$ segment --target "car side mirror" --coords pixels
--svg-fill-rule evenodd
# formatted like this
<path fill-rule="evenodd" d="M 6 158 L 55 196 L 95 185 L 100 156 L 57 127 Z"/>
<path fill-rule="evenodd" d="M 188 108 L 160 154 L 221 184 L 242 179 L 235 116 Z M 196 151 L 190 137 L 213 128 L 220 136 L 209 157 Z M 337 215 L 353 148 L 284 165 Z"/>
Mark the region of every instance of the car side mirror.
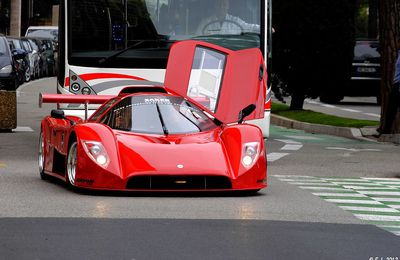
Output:
<path fill-rule="evenodd" d="M 51 116 L 52 118 L 61 119 L 65 119 L 65 115 L 63 110 L 58 110 L 54 109 L 52 110 L 51 111 Z"/>
<path fill-rule="evenodd" d="M 241 124 L 243 122 L 244 118 L 251 114 L 256 108 L 256 105 L 252 104 L 249 105 L 240 111 L 239 114 L 238 123 Z"/>

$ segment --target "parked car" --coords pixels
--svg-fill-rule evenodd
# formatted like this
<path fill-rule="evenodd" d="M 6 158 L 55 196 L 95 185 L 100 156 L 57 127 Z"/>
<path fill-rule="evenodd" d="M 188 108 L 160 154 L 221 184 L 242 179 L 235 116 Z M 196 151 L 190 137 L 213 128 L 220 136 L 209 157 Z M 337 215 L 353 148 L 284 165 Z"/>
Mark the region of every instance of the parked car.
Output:
<path fill-rule="evenodd" d="M 380 64 L 381 56 L 379 52 L 379 42 L 376 40 L 366 39 L 364 40 L 357 40 L 354 50 L 354 57 L 352 65 L 352 74 L 350 87 L 348 89 L 348 93 L 345 93 L 345 95 L 354 96 L 376 96 L 379 103 L 380 99 L 380 88 L 381 72 L 381 68 Z"/>
<path fill-rule="evenodd" d="M 21 84 L 30 80 L 30 73 L 29 58 L 27 54 L 27 53 L 22 46 L 22 42 L 21 39 L 7 36 L 7 39 L 12 53 L 17 54 L 23 54 L 24 58 L 19 59 L 15 59 L 18 73 L 18 76 L 19 84 Z"/>
<path fill-rule="evenodd" d="M 30 78 L 33 79 L 39 76 L 39 72 L 40 70 L 39 65 L 40 59 L 38 51 L 34 49 L 30 41 L 26 38 L 21 38 L 23 44 L 22 45 L 24 49 L 28 54 L 29 60 L 30 74 Z"/>
<path fill-rule="evenodd" d="M 55 67 L 56 65 L 54 50 L 54 44 L 52 40 L 44 38 L 38 38 L 41 42 L 41 58 L 43 62 L 42 64 L 46 64 L 46 65 L 43 69 L 42 67 L 43 74 L 41 75 L 46 76 L 51 76 L 55 75 L 56 71 Z"/>
<path fill-rule="evenodd" d="M 24 58 L 24 55 L 16 53 L 14 55 L 11 51 L 7 40 L 4 36 L 0 36 L 0 90 L 15 90 L 19 85 L 17 70 L 15 59 Z"/>
<path fill-rule="evenodd" d="M 29 26 L 25 34 L 25 37 L 38 38 L 45 38 L 50 39 L 57 42 L 58 40 L 58 26 Z"/>

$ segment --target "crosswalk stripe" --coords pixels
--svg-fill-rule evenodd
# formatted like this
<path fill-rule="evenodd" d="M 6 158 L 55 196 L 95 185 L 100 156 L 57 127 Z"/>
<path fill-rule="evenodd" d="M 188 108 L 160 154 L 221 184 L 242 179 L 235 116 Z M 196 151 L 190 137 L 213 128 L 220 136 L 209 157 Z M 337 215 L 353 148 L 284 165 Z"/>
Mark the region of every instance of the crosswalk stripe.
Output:
<path fill-rule="evenodd" d="M 363 194 L 370 195 L 400 195 L 400 192 L 396 191 L 371 191 L 359 190 L 357 191 Z"/>
<path fill-rule="evenodd" d="M 268 153 L 267 156 L 267 160 L 268 162 L 272 162 L 280 159 L 285 156 L 289 154 L 290 153 Z"/>
<path fill-rule="evenodd" d="M 309 182 L 310 183 L 304 182 L 290 182 L 290 184 L 306 186 L 313 186 L 311 185 L 318 186 L 335 187 L 339 187 L 338 185 L 331 183 L 325 182 L 325 183 Z"/>
<path fill-rule="evenodd" d="M 400 221 L 400 216 L 394 216 L 378 215 L 360 214 L 353 214 L 358 218 L 363 220 L 374 221 Z"/>
<path fill-rule="evenodd" d="M 393 198 L 377 197 L 371 197 L 375 200 L 383 202 L 400 202 L 400 198 Z"/>
<path fill-rule="evenodd" d="M 395 188 L 386 187 L 380 186 L 380 187 L 362 186 L 344 185 L 342 186 L 349 189 L 352 189 L 360 191 L 366 190 L 364 191 L 397 191 L 397 189 Z"/>
<path fill-rule="evenodd" d="M 300 144 L 287 144 L 283 146 L 280 150 L 283 150 L 296 151 L 302 148 L 304 146 Z"/>
<path fill-rule="evenodd" d="M 372 204 L 370 205 L 377 204 L 381 204 L 380 202 L 373 200 L 359 200 L 341 199 L 326 199 L 326 201 L 337 203 L 341 203 L 344 204 L 348 203 L 357 204 Z"/>
<path fill-rule="evenodd" d="M 311 177 L 304 176 L 300 177 L 288 175 L 284 176 L 276 175 L 281 181 L 285 181 L 291 184 L 298 185 L 299 188 L 311 191 L 312 194 L 318 196 L 328 202 L 335 203 L 338 207 L 351 213 L 356 217 L 369 224 L 378 226 L 396 235 L 400 235 L 400 180 L 392 178 L 376 178 L 364 177 L 360 178 L 338 177 Z"/>
<path fill-rule="evenodd" d="M 398 180 L 400 183 L 400 179 L 392 178 L 384 178 L 368 177 L 361 177 L 361 179 L 376 181 L 393 181 Z"/>
<path fill-rule="evenodd" d="M 325 190 L 340 191 L 347 191 L 347 189 L 341 188 L 326 187 L 322 187 L 308 186 L 298 186 L 303 189 L 318 190 Z"/>
<path fill-rule="evenodd" d="M 365 207 L 347 206 L 339 206 L 340 208 L 351 211 L 362 211 L 379 212 L 384 212 L 399 213 L 399 211 L 395 209 L 391 208 L 383 208 L 369 207 Z"/>
<path fill-rule="evenodd" d="M 367 196 L 362 194 L 356 193 L 327 193 L 320 192 L 318 193 L 311 193 L 317 196 L 334 197 L 353 197 L 366 198 L 370 198 Z"/>
<path fill-rule="evenodd" d="M 298 179 L 286 179 L 280 178 L 281 181 L 292 182 L 300 182 L 315 183 L 328 183 L 328 182 L 320 180 L 306 179 L 296 180 Z"/>
<path fill-rule="evenodd" d="M 365 186 L 383 186 L 380 184 L 365 182 L 344 182 L 334 181 L 330 181 L 333 183 L 340 185 L 347 185 L 362 186 L 360 185 Z"/>

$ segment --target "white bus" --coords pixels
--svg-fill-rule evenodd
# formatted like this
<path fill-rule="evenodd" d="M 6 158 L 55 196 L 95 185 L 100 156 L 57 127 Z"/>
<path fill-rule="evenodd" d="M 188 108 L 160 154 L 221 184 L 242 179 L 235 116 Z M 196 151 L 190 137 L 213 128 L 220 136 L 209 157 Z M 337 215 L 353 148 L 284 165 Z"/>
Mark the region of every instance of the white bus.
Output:
<path fill-rule="evenodd" d="M 271 32 L 271 0 L 65 0 L 60 2 L 59 33 L 59 56 L 58 93 L 69 94 L 117 94 L 123 87 L 141 84 L 163 84 L 165 71 L 170 47 L 176 41 L 191 39 L 206 41 L 234 50 L 257 47 L 262 50 L 266 62 L 268 58 Z M 262 129 L 266 138 L 269 134 L 270 102 L 270 88 L 268 88 L 265 109 L 265 118 L 256 122 Z M 71 104 L 62 108 L 68 110 L 66 114 L 79 114 L 75 105 Z"/>

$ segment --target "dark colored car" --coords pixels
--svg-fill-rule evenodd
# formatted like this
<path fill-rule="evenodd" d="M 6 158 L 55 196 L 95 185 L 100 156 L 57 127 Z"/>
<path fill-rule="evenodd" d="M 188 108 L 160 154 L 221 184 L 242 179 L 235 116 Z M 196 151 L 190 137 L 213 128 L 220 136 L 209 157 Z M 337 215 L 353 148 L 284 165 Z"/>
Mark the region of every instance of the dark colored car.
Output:
<path fill-rule="evenodd" d="M 24 49 L 28 54 L 29 63 L 30 71 L 30 79 L 33 79 L 38 77 L 40 68 L 39 67 L 39 63 L 40 59 L 38 51 L 35 49 L 33 47 L 30 41 L 26 38 L 23 38 L 22 36 L 21 40 L 23 45 L 22 45 Z"/>
<path fill-rule="evenodd" d="M 29 58 L 26 51 L 24 49 L 22 45 L 22 41 L 18 38 L 12 37 L 7 37 L 9 36 L 5 37 L 7 38 L 11 51 L 14 54 L 20 54 L 20 59 L 16 59 L 14 58 L 16 62 L 19 84 L 21 84 L 30 80 L 30 73 Z M 21 58 L 21 55 L 26 56 L 23 58 Z"/>
<path fill-rule="evenodd" d="M 17 69 L 15 59 L 25 57 L 23 56 L 19 56 L 23 54 L 17 54 L 13 55 L 9 47 L 8 41 L 4 36 L 0 36 L 0 90 L 15 90 L 19 85 L 17 74 Z"/>
<path fill-rule="evenodd" d="M 381 68 L 380 64 L 381 56 L 379 52 L 379 42 L 376 40 L 357 40 L 354 50 L 354 57 L 352 65 L 352 74 L 350 88 L 348 88 L 349 93 L 345 93 L 345 95 L 358 96 L 376 96 L 379 102 L 380 98 L 380 90 Z"/>
<path fill-rule="evenodd" d="M 55 67 L 56 65 L 54 50 L 55 49 L 54 42 L 50 39 L 40 38 L 41 44 L 41 49 L 42 69 L 42 76 L 51 76 L 55 75 L 56 71 Z M 45 66 L 42 65 L 47 65 Z"/>

